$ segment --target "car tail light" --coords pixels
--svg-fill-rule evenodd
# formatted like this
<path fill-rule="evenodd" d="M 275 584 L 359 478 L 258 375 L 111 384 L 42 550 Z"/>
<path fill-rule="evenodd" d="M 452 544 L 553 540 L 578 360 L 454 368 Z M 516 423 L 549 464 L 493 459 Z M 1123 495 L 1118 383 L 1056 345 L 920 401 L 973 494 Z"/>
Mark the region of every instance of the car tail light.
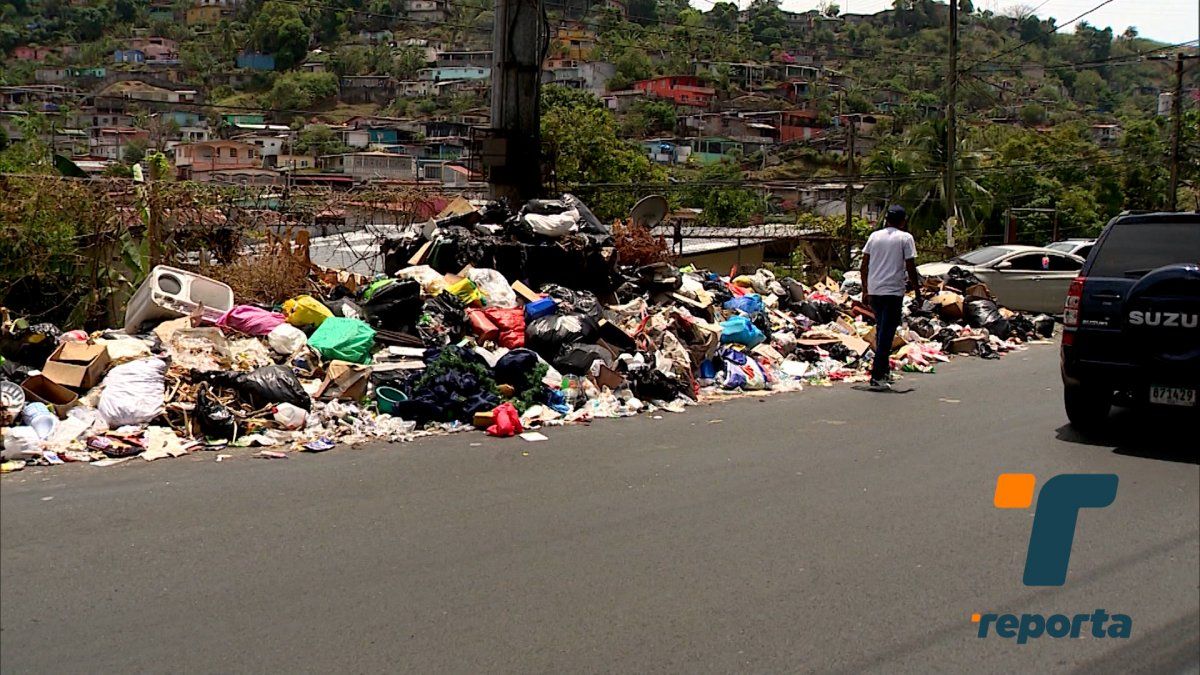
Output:
<path fill-rule="evenodd" d="M 1086 278 L 1081 276 L 1073 280 L 1069 287 L 1065 302 L 1064 310 L 1063 321 L 1065 327 L 1077 327 L 1079 324 L 1079 310 L 1084 286 Z"/>

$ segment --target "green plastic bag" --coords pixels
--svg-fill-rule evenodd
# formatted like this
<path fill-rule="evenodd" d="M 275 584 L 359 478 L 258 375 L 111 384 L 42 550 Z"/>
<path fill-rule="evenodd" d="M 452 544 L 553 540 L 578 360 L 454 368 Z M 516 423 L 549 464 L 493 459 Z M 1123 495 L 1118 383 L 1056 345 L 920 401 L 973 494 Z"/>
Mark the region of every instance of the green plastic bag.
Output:
<path fill-rule="evenodd" d="M 308 340 L 308 345 L 318 351 L 325 361 L 340 360 L 354 363 L 367 364 L 371 362 L 371 351 L 374 345 L 375 331 L 366 323 L 358 319 L 338 317 L 331 317 L 324 320 Z"/>

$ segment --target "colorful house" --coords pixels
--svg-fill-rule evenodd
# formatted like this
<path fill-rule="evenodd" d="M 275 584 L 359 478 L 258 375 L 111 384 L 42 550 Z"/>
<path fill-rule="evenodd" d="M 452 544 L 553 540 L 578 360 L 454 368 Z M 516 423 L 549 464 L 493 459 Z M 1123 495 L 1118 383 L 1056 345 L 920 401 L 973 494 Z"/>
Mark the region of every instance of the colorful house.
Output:
<path fill-rule="evenodd" d="M 137 49 L 118 49 L 114 51 L 114 63 L 143 63 L 147 60 L 145 53 Z"/>
<path fill-rule="evenodd" d="M 209 182 L 214 171 L 262 168 L 262 159 L 258 148 L 252 144 L 229 140 L 212 140 L 204 142 L 177 145 L 174 149 L 174 158 L 178 179 L 200 182 Z"/>
<path fill-rule="evenodd" d="M 699 78 L 692 76 L 662 76 L 635 82 L 631 87 L 636 91 L 642 91 L 649 95 L 669 100 L 677 105 L 697 107 L 706 107 L 715 100 L 716 92 L 714 88 L 703 86 Z"/>

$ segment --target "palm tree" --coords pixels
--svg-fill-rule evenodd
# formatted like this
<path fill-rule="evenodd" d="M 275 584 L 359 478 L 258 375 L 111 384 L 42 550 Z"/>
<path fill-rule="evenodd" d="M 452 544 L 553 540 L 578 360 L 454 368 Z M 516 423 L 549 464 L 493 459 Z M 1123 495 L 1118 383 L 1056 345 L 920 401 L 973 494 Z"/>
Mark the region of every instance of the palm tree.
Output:
<path fill-rule="evenodd" d="M 899 191 L 899 201 L 911 205 L 912 221 L 916 226 L 928 229 L 939 227 L 948 218 L 944 206 L 947 187 L 944 176 L 948 146 L 945 120 L 937 119 L 916 127 L 912 135 L 906 138 L 905 148 L 912 159 L 913 173 Z M 969 229 L 976 229 L 991 211 L 991 194 L 970 175 L 981 167 L 981 154 L 972 151 L 967 138 L 958 138 L 955 156 L 955 195 L 959 222 Z"/>

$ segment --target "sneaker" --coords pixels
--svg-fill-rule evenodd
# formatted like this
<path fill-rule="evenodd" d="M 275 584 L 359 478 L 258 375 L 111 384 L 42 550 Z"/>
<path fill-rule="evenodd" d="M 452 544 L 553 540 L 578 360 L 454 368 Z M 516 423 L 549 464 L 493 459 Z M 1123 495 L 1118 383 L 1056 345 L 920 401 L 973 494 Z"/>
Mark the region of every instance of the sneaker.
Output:
<path fill-rule="evenodd" d="M 868 388 L 870 391 L 879 392 L 889 391 L 892 389 L 891 384 L 885 381 L 880 381 L 871 379 Z"/>
<path fill-rule="evenodd" d="M 888 374 L 886 381 L 890 384 L 894 384 L 898 382 L 902 377 L 893 371 Z"/>

